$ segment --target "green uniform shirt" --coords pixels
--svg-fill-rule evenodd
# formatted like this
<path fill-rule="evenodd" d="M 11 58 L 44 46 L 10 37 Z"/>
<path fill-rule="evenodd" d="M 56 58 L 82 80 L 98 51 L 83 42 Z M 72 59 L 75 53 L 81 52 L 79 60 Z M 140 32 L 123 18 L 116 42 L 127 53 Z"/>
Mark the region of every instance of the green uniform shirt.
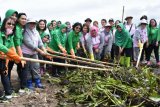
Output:
<path fill-rule="evenodd" d="M 23 29 L 19 24 L 17 25 L 16 26 L 16 30 L 14 38 L 14 42 L 15 48 L 17 46 L 21 46 L 23 39 Z"/>
<path fill-rule="evenodd" d="M 75 53 L 77 52 L 77 48 L 76 50 L 77 45 L 80 40 L 81 33 L 76 34 L 74 31 L 71 31 L 68 35 L 67 43 L 66 48 L 68 53 L 70 53 L 70 50 L 73 49 Z"/>
<path fill-rule="evenodd" d="M 53 38 L 53 36 L 57 30 L 55 29 L 57 28 L 53 29 L 50 31 L 51 38 Z"/>
<path fill-rule="evenodd" d="M 60 45 L 65 48 L 66 42 L 66 34 L 61 32 L 62 31 L 59 30 L 55 31 L 55 32 L 52 36 L 51 42 L 49 43 L 49 47 L 55 51 L 61 52 L 60 51 L 60 50 L 58 46 Z"/>
<path fill-rule="evenodd" d="M 123 23 L 121 23 L 117 25 L 120 26 L 122 29 L 122 31 L 120 32 L 117 30 L 115 34 L 115 45 L 116 45 L 123 48 L 131 48 L 132 46 L 132 40 L 130 34 L 127 30 L 125 30 Z"/>
<path fill-rule="evenodd" d="M 51 42 L 49 43 L 49 47 L 55 51 L 56 51 L 60 52 L 59 45 L 60 45 L 65 48 L 66 44 L 66 39 L 67 41 L 66 34 L 67 33 L 62 33 L 62 29 L 66 28 L 68 26 L 65 24 L 61 24 L 60 29 L 58 30 L 54 30 L 56 31 L 52 32 Z"/>
<path fill-rule="evenodd" d="M 158 35 L 158 28 L 156 27 L 153 28 L 152 26 L 150 29 L 149 27 L 149 33 L 148 37 L 149 43 L 150 44 L 153 42 L 159 41 L 160 39 Z"/>
<path fill-rule="evenodd" d="M 41 40 L 44 36 L 45 34 L 45 31 L 41 32 L 38 31 L 41 38 Z"/>
<path fill-rule="evenodd" d="M 2 32 L 0 32 L 0 51 L 5 52 L 3 53 L 7 53 L 9 48 L 13 47 L 14 45 L 13 38 L 14 36 L 13 35 L 9 35 L 8 38 L 6 38 L 4 33 Z M 4 44 L 4 45 L 3 46 L 3 44 Z"/>

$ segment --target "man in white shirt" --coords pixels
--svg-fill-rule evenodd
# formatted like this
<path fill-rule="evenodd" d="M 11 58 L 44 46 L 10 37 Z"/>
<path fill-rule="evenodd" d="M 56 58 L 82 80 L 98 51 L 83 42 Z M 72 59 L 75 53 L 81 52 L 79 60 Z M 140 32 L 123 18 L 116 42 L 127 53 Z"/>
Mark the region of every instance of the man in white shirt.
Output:
<path fill-rule="evenodd" d="M 127 16 L 125 19 L 127 22 L 125 25 L 126 30 L 128 30 L 131 36 L 132 39 L 136 30 L 136 25 L 132 23 L 132 21 L 133 17 L 131 16 Z"/>
<path fill-rule="evenodd" d="M 131 36 L 132 39 L 134 35 L 136 30 L 136 25 L 132 23 L 133 16 L 132 18 L 132 16 L 128 16 L 124 19 L 127 21 L 125 25 L 126 30 L 128 30 Z M 133 47 L 132 50 L 132 57 L 131 58 L 134 63 L 134 58 Z"/>
<path fill-rule="evenodd" d="M 101 22 L 102 27 L 99 29 L 100 33 L 104 31 L 105 27 L 105 26 L 107 23 L 106 19 L 102 19 Z"/>

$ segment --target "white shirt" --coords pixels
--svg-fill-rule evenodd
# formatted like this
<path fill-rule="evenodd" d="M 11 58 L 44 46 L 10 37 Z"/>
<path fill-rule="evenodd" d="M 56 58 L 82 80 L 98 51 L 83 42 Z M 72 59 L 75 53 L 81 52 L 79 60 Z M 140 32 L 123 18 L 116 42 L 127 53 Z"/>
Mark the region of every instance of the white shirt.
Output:
<path fill-rule="evenodd" d="M 130 32 L 129 32 L 132 37 L 135 34 L 135 31 L 136 31 L 136 26 L 134 24 L 131 24 L 129 25 L 127 24 L 125 25 L 126 30 L 128 30 L 129 31 L 130 30 Z M 131 28 L 131 25 L 132 25 L 132 28 Z M 130 30 L 130 28 L 132 29 Z"/>

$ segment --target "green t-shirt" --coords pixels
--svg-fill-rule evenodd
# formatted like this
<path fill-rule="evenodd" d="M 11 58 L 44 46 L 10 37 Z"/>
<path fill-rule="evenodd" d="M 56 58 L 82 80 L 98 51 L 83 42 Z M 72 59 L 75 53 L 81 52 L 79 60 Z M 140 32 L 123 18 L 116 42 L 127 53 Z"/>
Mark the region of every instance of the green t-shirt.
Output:
<path fill-rule="evenodd" d="M 17 46 L 21 46 L 22 45 L 23 37 L 23 28 L 18 24 L 17 26 L 16 24 L 16 29 L 14 39 L 13 37 L 15 48 Z"/>
<path fill-rule="evenodd" d="M 152 26 L 150 29 L 149 27 L 149 31 L 148 40 L 150 45 L 152 42 L 160 41 L 160 37 L 158 35 L 158 28 L 156 27 L 153 28 Z"/>
<path fill-rule="evenodd" d="M 76 54 L 77 50 L 77 48 L 76 50 L 77 45 L 80 40 L 81 33 L 76 34 L 74 31 L 71 31 L 68 35 L 66 48 L 68 53 L 70 53 L 70 50 L 73 49 Z"/>
<path fill-rule="evenodd" d="M 15 37 L 13 35 L 9 35 L 8 38 L 6 38 L 4 33 L 2 32 L 0 32 L 0 51 L 5 52 L 3 53 L 7 53 L 9 48 L 14 47 L 13 37 Z"/>
<path fill-rule="evenodd" d="M 60 30 L 56 30 L 52 35 L 52 38 L 49 44 L 49 47 L 55 51 L 61 52 L 60 51 L 60 50 L 58 46 L 60 45 L 65 48 L 66 44 L 67 37 L 66 39 L 66 33 L 62 33 Z"/>

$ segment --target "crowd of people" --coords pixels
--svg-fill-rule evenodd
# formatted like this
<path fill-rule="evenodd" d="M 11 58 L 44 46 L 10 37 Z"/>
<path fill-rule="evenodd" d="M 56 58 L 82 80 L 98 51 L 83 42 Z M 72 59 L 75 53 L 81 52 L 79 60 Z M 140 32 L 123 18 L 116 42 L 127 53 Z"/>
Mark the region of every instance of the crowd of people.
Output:
<path fill-rule="evenodd" d="M 142 50 L 142 54 L 140 60 L 141 63 L 146 63 L 147 65 L 151 65 L 150 57 L 153 50 L 154 50 L 155 58 L 158 66 L 160 66 L 159 55 L 160 27 L 159 29 L 156 19 L 150 19 L 149 22 L 146 15 L 142 16 L 139 21 L 139 25 L 135 25 L 132 21 L 133 17 L 128 15 L 125 19 L 125 23 L 123 23 L 119 20 L 114 21 L 112 17 L 108 20 L 104 19 L 101 20 L 101 27 L 99 27 L 98 21 L 93 21 L 89 18 L 85 19 L 83 24 L 78 22 L 74 23 L 72 27 L 69 21 L 63 23 L 60 21 L 52 20 L 51 22 L 47 22 L 44 18 L 37 21 L 31 18 L 28 18 L 25 13 L 18 13 L 16 10 L 10 9 L 6 11 L 5 17 L 0 26 L 0 69 L 1 81 L 3 85 L 4 89 L 4 94 L 0 99 L 11 99 L 13 96 L 13 88 L 11 79 L 11 75 L 12 69 L 15 64 L 17 65 L 17 72 L 20 82 L 20 86 L 19 93 L 25 93 L 26 89 L 34 90 L 34 88 L 45 88 L 42 84 L 40 79 L 44 72 L 48 70 L 52 73 L 52 76 L 58 77 L 64 72 L 66 72 L 64 67 L 53 65 L 52 66 L 43 64 L 36 62 L 23 61 L 22 57 L 37 59 L 52 61 L 56 62 L 65 63 L 65 60 L 58 58 L 54 58 L 48 55 L 47 53 L 58 55 L 54 52 L 60 52 L 65 56 L 68 54 L 75 58 L 78 56 L 86 58 L 90 58 L 92 60 L 108 61 L 111 63 L 115 63 L 119 62 L 121 66 L 130 67 L 131 63 L 135 63 L 137 61 L 139 54 L 141 48 Z M 75 63 L 71 61 L 70 63 Z M 32 84 L 35 83 L 35 85 Z"/>

